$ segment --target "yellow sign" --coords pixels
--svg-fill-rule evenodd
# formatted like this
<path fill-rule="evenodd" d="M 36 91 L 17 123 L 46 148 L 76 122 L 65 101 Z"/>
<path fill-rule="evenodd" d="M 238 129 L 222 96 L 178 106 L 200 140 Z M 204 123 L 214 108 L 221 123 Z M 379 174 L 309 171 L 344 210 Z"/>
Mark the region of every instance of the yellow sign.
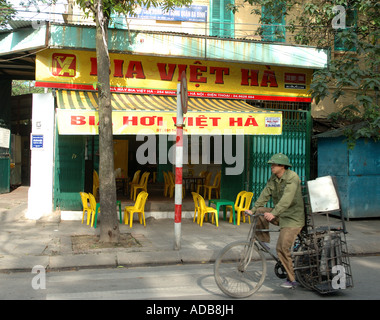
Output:
<path fill-rule="evenodd" d="M 308 69 L 290 68 L 273 66 L 198 60 L 110 53 L 110 81 L 111 91 L 123 93 L 164 95 L 175 95 L 178 81 L 180 81 L 182 72 L 185 72 L 188 80 L 188 97 L 220 98 L 231 99 L 288 101 L 310 102 L 309 88 L 312 76 L 312 70 Z M 97 61 L 95 52 L 51 49 L 37 53 L 36 64 L 36 86 L 45 87 L 84 90 L 93 90 L 97 80 Z"/>
<path fill-rule="evenodd" d="M 282 112 L 232 113 L 222 113 L 214 112 L 210 113 L 194 112 L 188 112 L 184 117 L 184 133 L 196 135 L 247 134 L 261 134 L 280 135 L 282 131 Z M 117 135 L 134 134 L 175 134 L 176 113 L 172 112 L 156 112 L 150 111 L 146 112 L 128 111 L 113 111 L 112 115 L 113 127 L 113 134 Z M 73 109 L 57 109 L 59 134 L 75 134 L 94 135 L 98 134 L 98 125 L 99 119 L 97 111 L 93 111 Z"/>

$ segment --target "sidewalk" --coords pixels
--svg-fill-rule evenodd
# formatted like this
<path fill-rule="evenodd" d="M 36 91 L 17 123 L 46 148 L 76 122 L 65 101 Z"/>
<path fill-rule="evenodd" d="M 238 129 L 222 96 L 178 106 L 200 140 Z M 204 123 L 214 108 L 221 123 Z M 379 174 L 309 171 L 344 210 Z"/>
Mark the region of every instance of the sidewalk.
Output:
<path fill-rule="evenodd" d="M 100 228 L 95 229 L 78 221 L 61 221 L 59 215 L 52 215 L 36 221 L 24 219 L 27 208 L 27 187 L 20 187 L 11 193 L 0 195 L 0 271 L 25 271 L 30 272 L 34 266 L 39 265 L 51 270 L 85 268 L 108 267 L 123 267 L 191 263 L 212 263 L 221 249 L 229 243 L 238 240 L 245 240 L 250 226 L 246 223 L 239 226 L 235 226 L 220 218 L 218 227 L 207 222 L 200 227 L 190 219 L 182 219 L 181 228 L 181 249 L 177 251 L 173 249 L 174 245 L 174 219 L 161 219 L 147 218 L 145 228 L 134 220 L 132 229 L 124 224 L 120 225 L 120 233 L 129 239 L 130 247 L 106 248 L 83 248 L 76 246 L 77 240 L 87 236 L 99 235 Z M 346 221 L 348 247 L 351 255 L 380 254 L 380 219 L 375 219 Z M 272 233 L 272 244 L 274 248 L 277 239 L 278 233 Z"/>

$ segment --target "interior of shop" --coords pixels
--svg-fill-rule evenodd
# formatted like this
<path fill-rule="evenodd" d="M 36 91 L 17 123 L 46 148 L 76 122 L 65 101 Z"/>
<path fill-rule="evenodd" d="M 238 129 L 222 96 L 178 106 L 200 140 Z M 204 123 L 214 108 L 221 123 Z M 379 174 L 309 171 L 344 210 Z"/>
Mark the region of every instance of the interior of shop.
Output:
<path fill-rule="evenodd" d="M 117 199 L 124 203 L 132 202 L 135 198 L 134 192 L 138 193 L 144 189 L 149 193 L 148 202 L 165 202 L 172 209 L 174 198 L 175 165 L 173 164 L 172 155 L 175 151 L 174 141 L 168 136 L 163 137 L 155 136 L 149 138 L 156 141 L 155 148 L 152 150 L 147 147 L 147 139 L 139 141 L 136 135 L 114 136 L 114 163 L 117 193 Z M 209 189 L 205 190 L 204 185 L 217 186 L 210 189 L 210 198 L 220 197 L 221 163 L 216 163 L 214 151 L 202 158 L 202 149 L 200 145 L 203 141 L 200 136 L 195 139 L 188 139 L 188 148 L 184 149 L 187 154 L 184 158 L 183 171 L 183 203 L 185 209 L 192 210 L 194 206 L 191 191 L 198 192 L 207 200 L 209 197 L 208 193 Z M 86 141 L 86 148 L 85 161 L 86 165 L 85 190 L 91 193 L 95 192 L 94 186 L 97 182 L 99 169 L 99 148 L 97 136 L 87 136 Z M 207 140 L 211 145 L 210 151 L 214 149 L 214 142 L 212 138 Z M 164 138 L 167 142 L 165 146 L 159 146 L 160 140 Z M 196 149 L 200 150 L 200 154 L 196 154 Z M 140 158 L 144 161 L 150 161 L 142 164 Z M 191 150 L 191 142 L 195 144 Z M 163 157 L 162 153 L 166 153 L 167 157 Z M 136 187 L 141 184 L 141 188 Z M 196 164 L 192 163 L 191 158 Z"/>

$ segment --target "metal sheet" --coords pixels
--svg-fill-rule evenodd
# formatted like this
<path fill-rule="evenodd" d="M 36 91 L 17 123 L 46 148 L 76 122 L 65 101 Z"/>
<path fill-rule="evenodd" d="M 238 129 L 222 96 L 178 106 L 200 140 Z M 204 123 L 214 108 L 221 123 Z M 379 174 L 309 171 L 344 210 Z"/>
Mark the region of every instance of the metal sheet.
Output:
<path fill-rule="evenodd" d="M 339 199 L 334 186 L 331 176 L 324 177 L 320 177 L 316 179 L 307 182 L 312 212 L 316 213 L 317 212 L 325 212 L 339 210 L 340 208 L 339 203 Z"/>
<path fill-rule="evenodd" d="M 0 55 L 16 52 L 33 50 L 39 48 L 46 47 L 46 41 L 47 33 L 46 31 L 47 25 L 41 25 L 37 28 L 24 28 L 16 30 L 11 32 L 0 34 Z"/>
<path fill-rule="evenodd" d="M 252 41 L 232 39 L 220 39 L 211 37 L 187 35 L 183 34 L 179 35 L 154 32 L 134 31 L 111 29 L 109 33 L 109 51 L 116 51 L 133 52 L 136 54 L 157 55 L 177 57 L 185 57 L 197 59 L 210 59 L 248 63 L 317 69 L 324 68 L 327 66 L 328 58 L 328 51 L 312 47 L 267 43 Z M 83 48 L 88 49 L 95 49 L 95 30 L 93 27 L 81 26 L 72 26 L 56 25 L 52 24 L 50 46 L 53 47 L 65 47 L 79 49 Z"/>

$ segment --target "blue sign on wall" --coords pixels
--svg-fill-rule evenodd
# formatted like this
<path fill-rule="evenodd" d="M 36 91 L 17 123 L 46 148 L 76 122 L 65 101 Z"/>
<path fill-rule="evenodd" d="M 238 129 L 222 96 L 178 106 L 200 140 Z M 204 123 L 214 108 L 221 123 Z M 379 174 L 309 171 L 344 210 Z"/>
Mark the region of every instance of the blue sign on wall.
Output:
<path fill-rule="evenodd" d="M 137 18 L 151 19 L 156 20 L 164 20 L 179 21 L 202 22 L 207 22 L 207 6 L 191 6 L 189 7 L 180 7 L 170 11 L 164 12 L 161 8 L 157 8 L 151 7 L 148 9 L 142 7 L 140 12 L 137 12 Z"/>
<path fill-rule="evenodd" d="M 136 10 L 136 16 L 129 16 L 129 18 L 138 19 L 150 19 L 154 20 L 175 21 L 202 22 L 207 22 L 207 6 L 200 6 L 195 5 L 188 7 L 177 7 L 165 13 L 161 7 L 151 7 L 147 9 L 143 7 Z M 110 27 L 113 28 L 117 27 L 122 29 L 127 28 L 125 21 L 125 17 L 112 13 L 112 22 L 110 23 Z"/>
<path fill-rule="evenodd" d="M 31 137 L 31 149 L 43 149 L 44 139 L 44 138 L 43 134 L 32 134 Z"/>

